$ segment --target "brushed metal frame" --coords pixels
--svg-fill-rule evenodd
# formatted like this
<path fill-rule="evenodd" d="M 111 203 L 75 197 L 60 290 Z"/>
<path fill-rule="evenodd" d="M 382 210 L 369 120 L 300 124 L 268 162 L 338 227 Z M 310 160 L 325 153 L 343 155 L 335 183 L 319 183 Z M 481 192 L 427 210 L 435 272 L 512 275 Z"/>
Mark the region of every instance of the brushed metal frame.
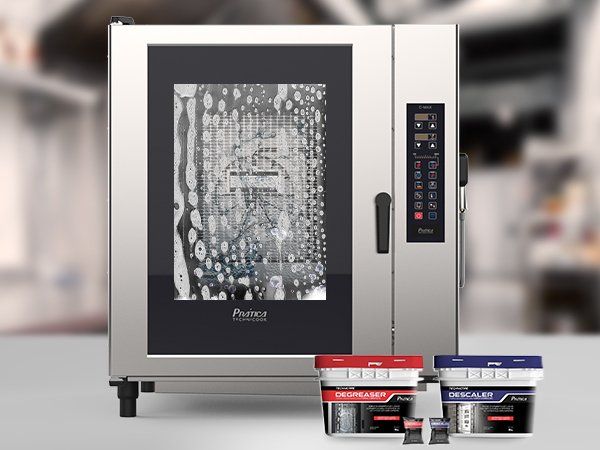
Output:
<path fill-rule="evenodd" d="M 392 26 L 148 26 L 110 25 L 109 30 L 109 231 L 109 295 L 110 299 L 109 354 L 109 371 L 111 376 L 158 380 L 173 377 L 197 378 L 208 377 L 266 377 L 283 380 L 287 377 L 314 377 L 312 356 L 288 357 L 184 357 L 154 358 L 147 355 L 147 48 L 151 45 L 272 45 L 283 44 L 306 45 L 353 45 L 353 352 L 358 353 L 392 353 L 391 317 L 392 313 L 392 254 L 376 254 L 375 199 L 377 192 L 392 192 Z"/>
<path fill-rule="evenodd" d="M 394 27 L 394 124 L 396 132 L 394 139 L 394 200 L 395 204 L 394 265 L 394 354 L 420 354 L 431 356 L 424 358 L 424 376 L 433 377 L 432 356 L 436 354 L 458 354 L 458 202 L 458 43 L 458 25 L 407 25 Z M 406 151 L 406 103 L 445 103 L 445 243 L 408 243 L 406 237 Z"/>

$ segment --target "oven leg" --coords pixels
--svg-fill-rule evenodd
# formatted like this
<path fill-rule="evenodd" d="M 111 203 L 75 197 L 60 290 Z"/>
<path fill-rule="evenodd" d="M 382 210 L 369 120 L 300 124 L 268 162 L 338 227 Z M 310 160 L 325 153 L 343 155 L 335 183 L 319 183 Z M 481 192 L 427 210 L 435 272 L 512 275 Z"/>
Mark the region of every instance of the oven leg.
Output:
<path fill-rule="evenodd" d="M 125 380 L 112 381 L 111 379 L 110 384 L 112 386 L 116 386 L 120 405 L 120 417 L 136 417 L 136 402 L 139 395 L 139 383 Z"/>

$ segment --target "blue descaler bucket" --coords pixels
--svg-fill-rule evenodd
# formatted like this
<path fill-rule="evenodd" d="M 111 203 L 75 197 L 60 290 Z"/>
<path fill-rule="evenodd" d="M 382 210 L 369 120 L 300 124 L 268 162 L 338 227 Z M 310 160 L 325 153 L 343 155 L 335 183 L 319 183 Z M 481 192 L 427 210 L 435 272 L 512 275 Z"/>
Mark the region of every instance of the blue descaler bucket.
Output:
<path fill-rule="evenodd" d="M 450 431 L 454 436 L 501 437 L 522 437 L 531 436 L 533 431 L 533 415 L 537 382 L 543 378 L 542 358 L 538 356 L 485 356 L 439 355 L 434 357 L 434 367 L 438 372 L 444 416 L 451 418 Z"/>

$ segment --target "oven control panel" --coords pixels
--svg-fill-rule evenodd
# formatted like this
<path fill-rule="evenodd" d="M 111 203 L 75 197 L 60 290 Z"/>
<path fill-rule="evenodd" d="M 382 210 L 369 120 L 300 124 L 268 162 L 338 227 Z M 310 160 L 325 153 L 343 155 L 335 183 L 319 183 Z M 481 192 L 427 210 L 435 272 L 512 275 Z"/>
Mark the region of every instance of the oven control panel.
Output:
<path fill-rule="evenodd" d="M 407 188 L 407 242 L 444 242 L 444 104 L 418 103 L 420 104 L 407 104 L 407 174 L 406 178 Z"/>

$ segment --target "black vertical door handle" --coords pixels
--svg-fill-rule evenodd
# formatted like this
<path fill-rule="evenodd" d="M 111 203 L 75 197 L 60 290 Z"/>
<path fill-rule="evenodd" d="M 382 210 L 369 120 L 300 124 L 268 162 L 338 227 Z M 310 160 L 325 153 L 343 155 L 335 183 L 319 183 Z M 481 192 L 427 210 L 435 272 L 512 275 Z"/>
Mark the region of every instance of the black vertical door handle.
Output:
<path fill-rule="evenodd" d="M 390 213 L 391 197 L 388 193 L 382 192 L 377 195 L 375 199 L 376 209 L 377 235 L 377 253 L 389 253 L 390 227 Z"/>

